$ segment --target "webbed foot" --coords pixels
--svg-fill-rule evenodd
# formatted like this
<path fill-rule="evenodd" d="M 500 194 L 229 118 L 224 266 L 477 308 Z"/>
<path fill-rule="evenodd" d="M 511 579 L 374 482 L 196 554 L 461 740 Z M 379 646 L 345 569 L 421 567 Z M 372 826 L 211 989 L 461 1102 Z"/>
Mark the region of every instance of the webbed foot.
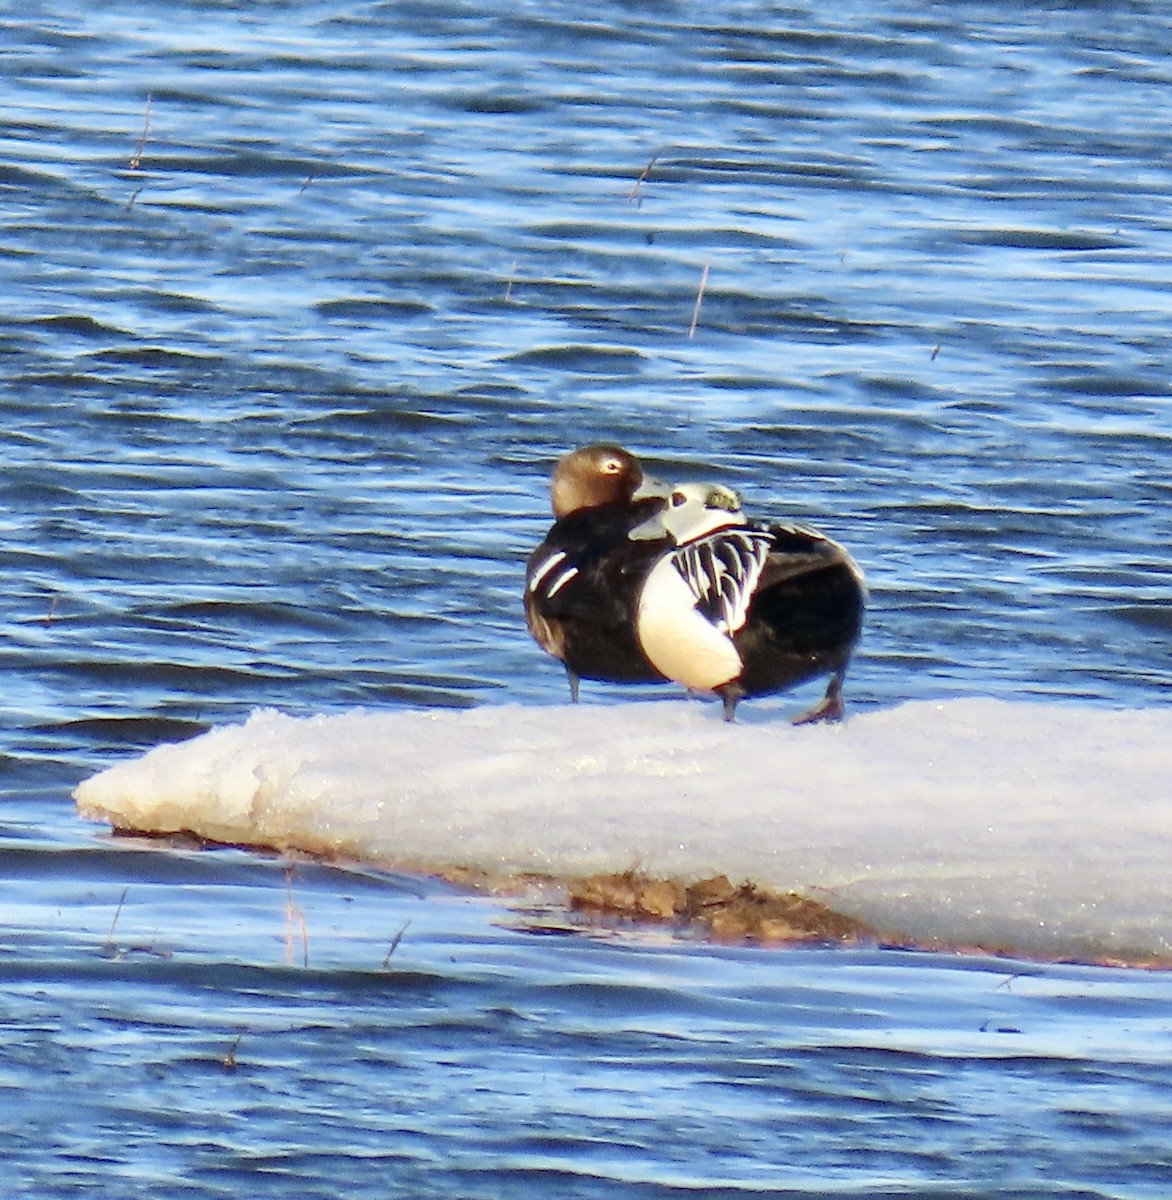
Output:
<path fill-rule="evenodd" d="M 843 720 L 845 708 L 842 696 L 843 676 L 837 672 L 831 676 L 824 696 L 821 701 L 807 712 L 792 719 L 792 724 L 796 726 L 815 723 L 833 723 Z"/>

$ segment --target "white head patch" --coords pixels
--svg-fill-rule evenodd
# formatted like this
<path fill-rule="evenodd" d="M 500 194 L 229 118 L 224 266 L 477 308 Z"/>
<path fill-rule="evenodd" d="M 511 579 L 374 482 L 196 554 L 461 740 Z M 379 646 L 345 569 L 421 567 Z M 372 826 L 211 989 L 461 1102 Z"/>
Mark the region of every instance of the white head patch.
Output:
<path fill-rule="evenodd" d="M 634 540 L 649 540 L 669 535 L 679 546 L 722 529 L 745 525 L 748 521 L 742 511 L 740 497 L 732 490 L 719 484 L 687 483 L 672 488 L 663 510 L 631 531 L 629 537 Z"/>

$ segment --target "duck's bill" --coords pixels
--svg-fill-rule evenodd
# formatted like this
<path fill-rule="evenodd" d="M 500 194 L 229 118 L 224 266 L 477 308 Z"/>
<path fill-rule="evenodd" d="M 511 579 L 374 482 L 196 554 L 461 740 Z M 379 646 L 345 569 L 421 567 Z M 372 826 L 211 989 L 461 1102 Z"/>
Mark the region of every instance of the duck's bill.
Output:
<path fill-rule="evenodd" d="M 653 540 L 665 538 L 671 535 L 665 521 L 665 510 L 661 510 L 629 531 L 628 536 L 629 540 Z"/>
<path fill-rule="evenodd" d="M 656 478 L 651 476 L 644 475 L 642 481 L 631 497 L 633 501 L 656 498 L 666 499 L 672 492 L 672 485 Z"/>

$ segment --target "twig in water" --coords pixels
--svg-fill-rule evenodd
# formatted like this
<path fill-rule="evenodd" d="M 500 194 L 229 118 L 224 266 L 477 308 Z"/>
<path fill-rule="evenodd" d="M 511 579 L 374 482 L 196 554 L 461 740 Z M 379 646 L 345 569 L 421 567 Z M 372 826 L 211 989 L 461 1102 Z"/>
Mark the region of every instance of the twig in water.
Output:
<path fill-rule="evenodd" d="M 135 171 L 140 169 L 142 158 L 151 124 L 152 102 L 152 97 L 149 93 L 147 97 L 142 131 L 133 152 L 128 165 L 130 170 Z"/>
<path fill-rule="evenodd" d="M 114 934 L 129 888 L 124 888 L 116 908 L 106 940 L 101 951 L 108 956 L 112 956 L 118 953 L 118 948 L 114 940 Z"/>
<path fill-rule="evenodd" d="M 303 194 L 316 179 L 316 170 L 312 169 L 309 172 L 298 193 L 299 196 Z"/>
<path fill-rule="evenodd" d="M 642 200 L 640 193 L 641 186 L 647 179 L 659 156 L 657 151 L 651 158 L 636 180 L 627 197 L 629 203 L 637 207 L 641 206 Z"/>
<path fill-rule="evenodd" d="M 133 954 L 143 954 L 162 959 L 171 959 L 172 951 L 166 948 L 157 948 L 153 942 L 145 943 L 128 943 L 120 944 L 113 939 L 129 888 L 124 888 L 115 911 L 107 937 L 100 950 L 100 955 L 113 961 L 121 961 Z"/>
<path fill-rule="evenodd" d="M 382 969 L 386 970 L 404 935 L 411 922 L 406 922 L 393 938 L 382 963 Z"/>
<path fill-rule="evenodd" d="M 709 264 L 705 263 L 702 273 L 696 297 L 691 321 L 688 333 L 688 339 L 693 338 L 696 330 L 702 302 L 709 274 Z"/>
<path fill-rule="evenodd" d="M 243 1030 L 238 1035 L 230 1048 L 221 1058 L 221 1064 L 225 1070 L 234 1070 L 238 1065 L 236 1056 L 236 1052 L 242 1040 L 243 1034 Z"/>
<path fill-rule="evenodd" d="M 135 201 L 145 185 L 141 185 L 133 192 L 126 205 L 126 210 L 127 212 L 131 211 L 134 205 Z"/>
<path fill-rule="evenodd" d="M 283 869 L 286 887 L 285 934 L 286 966 L 293 966 L 293 946 L 295 929 L 299 931 L 302 944 L 302 967 L 308 967 L 308 933 L 304 915 L 294 901 L 292 886 L 294 866 L 290 865 Z"/>
<path fill-rule="evenodd" d="M 511 302 L 511 298 L 517 267 L 517 261 L 513 260 L 504 295 L 504 300 L 506 303 Z"/>
<path fill-rule="evenodd" d="M 930 357 L 930 361 L 935 361 L 941 349 L 941 344 L 937 344 L 932 351 Z"/>

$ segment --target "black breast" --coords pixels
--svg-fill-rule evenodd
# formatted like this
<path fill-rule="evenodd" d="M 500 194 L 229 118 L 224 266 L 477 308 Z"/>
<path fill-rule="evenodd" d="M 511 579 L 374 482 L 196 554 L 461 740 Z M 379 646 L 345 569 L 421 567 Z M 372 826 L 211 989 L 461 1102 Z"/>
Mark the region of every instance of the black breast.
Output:
<path fill-rule="evenodd" d="M 668 539 L 630 541 L 630 531 L 662 509 L 663 500 L 651 498 L 630 503 L 616 503 L 574 512 L 557 521 L 527 563 L 525 605 L 532 629 L 535 615 L 555 630 L 561 658 L 580 677 L 613 682 L 662 681 L 663 676 L 648 662 L 637 641 L 635 617 L 640 590 L 649 571 L 670 544 Z"/>

